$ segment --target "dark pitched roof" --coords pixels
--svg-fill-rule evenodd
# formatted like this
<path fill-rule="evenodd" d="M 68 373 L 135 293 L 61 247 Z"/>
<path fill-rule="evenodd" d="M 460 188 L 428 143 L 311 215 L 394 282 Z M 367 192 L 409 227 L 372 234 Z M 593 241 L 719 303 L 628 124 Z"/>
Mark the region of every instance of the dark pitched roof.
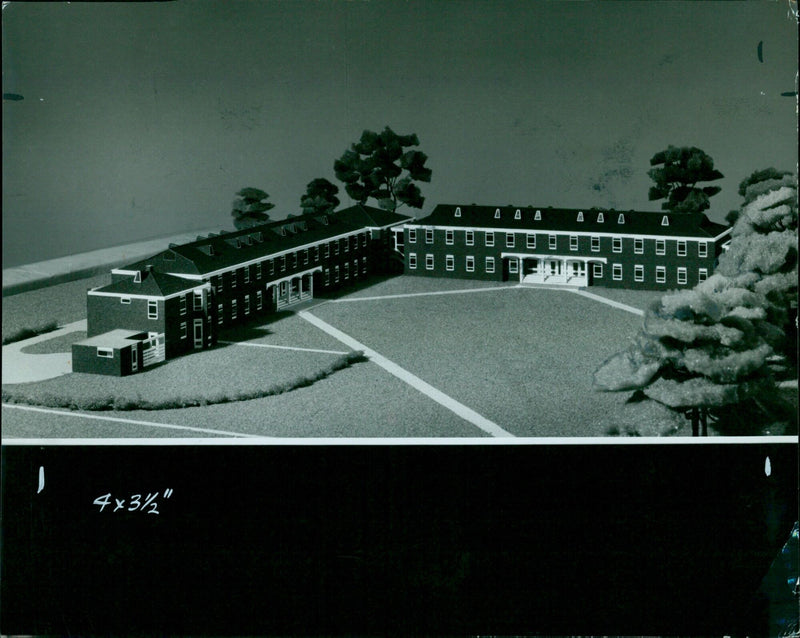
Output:
<path fill-rule="evenodd" d="M 420 225 L 429 225 L 467 227 L 498 228 L 526 231 L 548 231 L 633 234 L 713 238 L 726 230 L 728 226 L 712 222 L 703 214 L 673 214 L 666 212 L 653 212 L 594 209 L 566 209 L 504 206 L 452 205 L 438 204 L 430 215 L 416 221 Z M 669 225 L 662 224 L 666 216 Z M 458 208 L 461 215 L 456 216 Z"/>
<path fill-rule="evenodd" d="M 411 221 L 412 217 L 361 205 L 356 205 L 328 215 L 305 214 L 263 224 L 239 231 L 214 233 L 185 244 L 174 245 L 154 256 L 120 268 L 120 270 L 143 270 L 148 265 L 152 265 L 156 271 L 202 275 L 304 245 L 324 241 L 329 238 L 361 230 L 367 227 L 379 227 Z"/>
<path fill-rule="evenodd" d="M 141 282 L 135 282 L 132 277 L 97 288 L 92 291 L 127 295 L 143 295 L 163 297 L 193 289 L 203 283 L 158 272 L 143 270 L 141 277 Z"/>

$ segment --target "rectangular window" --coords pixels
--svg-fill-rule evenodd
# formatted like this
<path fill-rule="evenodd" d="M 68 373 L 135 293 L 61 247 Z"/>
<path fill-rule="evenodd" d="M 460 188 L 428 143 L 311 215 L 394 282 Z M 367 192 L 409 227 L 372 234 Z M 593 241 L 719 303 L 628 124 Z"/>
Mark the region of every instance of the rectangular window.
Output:
<path fill-rule="evenodd" d="M 475 268 L 475 260 L 474 256 L 467 256 L 466 259 L 466 271 L 469 272 L 474 272 Z"/>
<path fill-rule="evenodd" d="M 409 228 L 408 231 L 409 243 L 416 243 L 417 239 L 417 235 L 416 230 L 415 228 Z"/>
<path fill-rule="evenodd" d="M 236 320 L 237 316 L 237 301 L 238 300 L 235 299 L 231 300 L 231 318 Z"/>
<path fill-rule="evenodd" d="M 286 257 L 287 256 L 283 255 L 279 258 L 279 264 L 280 272 L 285 272 L 286 268 Z"/>
<path fill-rule="evenodd" d="M 708 272 L 707 268 L 700 268 L 698 272 L 698 282 L 702 282 L 706 280 L 708 277 Z"/>
<path fill-rule="evenodd" d="M 686 256 L 687 252 L 687 244 L 685 240 L 678 240 L 677 243 L 677 255 L 680 256 Z"/>
<path fill-rule="evenodd" d="M 619 237 L 613 237 L 612 240 L 612 252 L 615 253 L 621 253 L 622 251 L 622 239 Z"/>
<path fill-rule="evenodd" d="M 635 238 L 634 241 L 634 253 L 637 254 L 643 254 L 643 242 L 644 242 L 643 238 Z"/>
<path fill-rule="evenodd" d="M 596 236 L 592 236 L 591 239 L 591 251 L 594 252 L 599 252 L 600 250 L 600 237 Z"/>
<path fill-rule="evenodd" d="M 555 250 L 557 246 L 557 236 L 552 234 L 548 236 L 548 245 L 550 250 Z"/>
<path fill-rule="evenodd" d="M 417 257 L 416 253 L 409 253 L 408 259 L 408 263 L 409 269 L 416 269 L 417 267 Z"/>
<path fill-rule="evenodd" d="M 257 262 L 256 265 L 256 278 L 260 280 L 262 277 L 262 262 Z"/>
<path fill-rule="evenodd" d="M 148 301 L 148 319 L 158 319 L 158 302 L 154 300 L 150 300 L 152 301 Z"/>
<path fill-rule="evenodd" d="M 256 292 L 256 309 L 258 310 L 262 310 L 263 306 L 263 294 L 260 290 Z"/>
<path fill-rule="evenodd" d="M 274 260 L 270 259 L 268 262 L 269 268 L 269 275 L 273 275 L 275 271 L 275 265 Z"/>
<path fill-rule="evenodd" d="M 324 286 L 329 286 L 330 282 L 330 270 L 326 268 L 323 272 L 324 272 Z"/>
<path fill-rule="evenodd" d="M 293 269 L 297 268 L 298 262 L 298 255 L 295 251 L 291 256 L 292 262 L 292 267 Z"/>
<path fill-rule="evenodd" d="M 677 272 L 677 283 L 682 285 L 687 283 L 687 269 L 684 267 L 678 267 Z"/>
<path fill-rule="evenodd" d="M 698 242 L 698 256 L 701 257 L 707 257 L 708 251 L 708 247 L 707 242 Z"/>
<path fill-rule="evenodd" d="M 223 279 L 222 275 L 218 275 L 213 278 L 216 280 L 215 292 L 221 292 L 223 289 Z"/>
<path fill-rule="evenodd" d="M 434 233 L 433 229 L 426 229 L 425 232 L 425 243 L 428 244 L 432 244 L 434 240 Z"/>
<path fill-rule="evenodd" d="M 350 247 L 350 243 L 351 237 L 345 237 L 340 240 L 343 246 L 343 252 L 348 252 Z"/>
<path fill-rule="evenodd" d="M 330 254 L 330 244 L 328 243 L 327 242 L 324 246 L 324 258 L 329 258 Z"/>
<path fill-rule="evenodd" d="M 338 283 L 340 280 L 340 267 L 338 264 L 334 266 L 334 283 Z"/>
<path fill-rule="evenodd" d="M 449 271 L 453 271 L 454 269 L 454 256 L 452 255 L 446 255 L 446 270 Z"/>
<path fill-rule="evenodd" d="M 224 321 L 224 311 L 223 304 L 219 303 L 217 307 L 217 320 L 219 325 L 222 325 Z"/>
<path fill-rule="evenodd" d="M 362 256 L 361 260 L 362 268 L 362 273 L 365 274 L 367 273 L 367 258 L 366 256 Z"/>
<path fill-rule="evenodd" d="M 181 315 L 185 315 L 187 311 L 187 302 L 186 295 L 182 295 L 179 299 L 179 314 Z"/>
<path fill-rule="evenodd" d="M 467 230 L 465 234 L 465 242 L 467 246 L 470 246 L 474 245 L 474 231 L 470 230 Z"/>
<path fill-rule="evenodd" d="M 430 254 L 429 254 L 427 255 L 426 256 L 426 270 L 433 270 L 434 268 L 434 255 Z"/>
<path fill-rule="evenodd" d="M 129 305 L 131 302 L 131 298 L 127 297 L 121 297 L 120 299 L 120 303 L 123 304 Z"/>
<path fill-rule="evenodd" d="M 494 273 L 495 271 L 495 261 L 494 257 L 486 257 L 485 262 L 485 267 L 486 273 Z"/>
<path fill-rule="evenodd" d="M 202 291 L 194 291 L 193 298 L 193 309 L 197 311 L 203 309 L 203 295 Z"/>
<path fill-rule="evenodd" d="M 102 348 L 98 347 L 97 350 L 97 355 L 98 357 L 107 358 L 113 358 L 113 350 L 110 348 Z"/>
<path fill-rule="evenodd" d="M 453 245 L 454 243 L 454 231 L 448 228 L 445 232 L 445 241 L 446 245 Z"/>
<path fill-rule="evenodd" d="M 245 295 L 244 300 L 244 314 L 247 315 L 250 313 L 250 295 Z"/>
<path fill-rule="evenodd" d="M 511 258 L 508 263 L 508 269 L 510 274 L 514 274 L 518 273 L 518 260 L 514 258 Z"/>
<path fill-rule="evenodd" d="M 367 243 L 367 233 L 364 233 L 361 235 L 362 241 L 361 243 L 362 247 L 366 247 Z"/>
<path fill-rule="evenodd" d="M 578 236 L 572 235 L 570 237 L 570 250 L 573 251 L 577 251 L 578 249 Z"/>
<path fill-rule="evenodd" d="M 593 266 L 593 277 L 597 279 L 603 278 L 603 264 L 601 263 L 594 263 Z"/>
<path fill-rule="evenodd" d="M 180 327 L 180 338 L 182 339 L 186 339 L 187 337 L 187 323 L 185 322 L 181 322 Z"/>
<path fill-rule="evenodd" d="M 353 275 L 354 277 L 358 277 L 358 259 L 354 259 L 352 263 L 353 269 Z"/>
<path fill-rule="evenodd" d="M 488 231 L 485 234 L 485 245 L 488 246 L 493 246 L 495 245 L 494 240 L 494 232 Z"/>
<path fill-rule="evenodd" d="M 634 265 L 634 280 L 637 282 L 644 282 L 644 265 Z"/>
<path fill-rule="evenodd" d="M 661 239 L 657 239 L 656 242 L 656 255 L 665 255 L 665 240 Z"/>
<path fill-rule="evenodd" d="M 527 233 L 526 236 L 526 247 L 529 249 L 535 249 L 536 247 L 536 235 L 533 233 Z"/>
<path fill-rule="evenodd" d="M 304 264 L 308 264 L 309 262 L 309 253 L 308 249 L 304 249 L 303 254 L 303 262 Z"/>
<path fill-rule="evenodd" d="M 665 283 L 666 279 L 666 268 L 663 266 L 656 266 L 656 283 Z"/>
<path fill-rule="evenodd" d="M 248 265 L 244 267 L 244 279 L 243 277 L 244 284 L 248 284 L 250 281 L 250 266 Z"/>
<path fill-rule="evenodd" d="M 314 261 L 315 263 L 319 261 L 320 255 L 319 245 L 315 245 L 317 246 L 314 246 Z"/>
<path fill-rule="evenodd" d="M 345 280 L 349 279 L 350 270 L 350 266 L 349 262 L 345 262 L 344 265 L 344 278 Z"/>
<path fill-rule="evenodd" d="M 506 233 L 506 246 L 509 247 L 514 247 L 515 245 L 515 237 L 514 233 Z"/>
<path fill-rule="evenodd" d="M 622 280 L 623 272 L 621 264 L 613 264 L 612 269 L 612 279 L 616 281 Z"/>
<path fill-rule="evenodd" d="M 340 251 L 340 244 L 341 240 L 335 240 L 333 243 L 333 254 L 335 255 L 339 255 Z"/>
<path fill-rule="evenodd" d="M 232 270 L 230 274 L 231 278 L 231 288 L 236 288 L 237 284 L 237 273 L 235 270 L 233 272 Z"/>

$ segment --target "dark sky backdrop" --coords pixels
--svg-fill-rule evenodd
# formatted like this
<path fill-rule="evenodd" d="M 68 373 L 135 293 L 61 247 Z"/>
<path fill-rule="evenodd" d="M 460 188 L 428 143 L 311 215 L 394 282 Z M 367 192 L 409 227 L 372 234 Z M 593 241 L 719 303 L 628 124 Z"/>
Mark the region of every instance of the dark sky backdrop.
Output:
<path fill-rule="evenodd" d="M 709 153 L 725 176 L 722 193 L 712 199 L 711 218 L 718 220 L 738 205 L 737 182 L 754 170 L 772 165 L 794 171 L 797 160 L 795 99 L 780 94 L 795 90 L 797 39 L 789 2 L 649 2 L 415 1 L 179 1 L 149 3 L 12 3 L 3 10 L 3 91 L 23 95 L 25 100 L 3 102 L 3 267 L 7 267 L 156 236 L 215 226 L 231 229 L 230 204 L 237 189 L 252 185 L 270 192 L 276 220 L 296 211 L 307 182 L 320 176 L 335 181 L 332 163 L 365 128 L 417 132 L 433 173 L 420 217 L 438 203 L 472 203 L 658 210 L 659 202 L 647 202 L 649 158 L 668 144 L 699 146 Z M 763 41 L 763 63 L 757 58 L 758 41 Z"/>

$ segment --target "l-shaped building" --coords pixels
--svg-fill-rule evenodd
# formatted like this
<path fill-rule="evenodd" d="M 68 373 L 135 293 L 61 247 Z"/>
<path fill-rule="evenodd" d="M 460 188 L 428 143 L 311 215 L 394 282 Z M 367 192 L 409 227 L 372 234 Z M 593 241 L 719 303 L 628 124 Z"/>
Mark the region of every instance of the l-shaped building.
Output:
<path fill-rule="evenodd" d="M 73 371 L 120 375 L 130 374 L 170 357 L 215 345 L 220 330 L 272 313 L 313 297 L 316 291 L 328 292 L 360 280 L 373 273 L 402 272 L 412 275 L 536 283 L 546 285 L 601 286 L 666 290 L 693 286 L 711 274 L 730 234 L 730 227 L 711 222 L 704 214 L 672 214 L 630 211 L 439 205 L 423 220 L 358 204 L 328 215 L 305 214 L 239 231 L 215 233 L 186 244 L 173 245 L 150 258 L 111 271 L 112 283 L 87 292 L 87 339 L 73 345 Z"/>

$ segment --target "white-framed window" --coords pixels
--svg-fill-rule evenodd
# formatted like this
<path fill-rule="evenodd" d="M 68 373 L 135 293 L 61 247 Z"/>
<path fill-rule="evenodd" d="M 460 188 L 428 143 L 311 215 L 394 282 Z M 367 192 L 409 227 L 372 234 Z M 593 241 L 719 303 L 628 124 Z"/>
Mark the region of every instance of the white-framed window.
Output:
<path fill-rule="evenodd" d="M 330 270 L 327 268 L 323 270 L 324 282 L 324 286 L 329 286 L 330 284 Z"/>
<path fill-rule="evenodd" d="M 349 262 L 345 262 L 344 265 L 344 278 L 345 280 L 349 279 L 350 271 L 350 266 Z"/>
<path fill-rule="evenodd" d="M 601 212 L 599 212 L 597 218 L 597 222 L 600 223 L 604 223 L 604 214 Z"/>
<path fill-rule="evenodd" d="M 257 262 L 256 265 L 256 279 L 261 279 L 262 277 L 262 262 Z"/>
<path fill-rule="evenodd" d="M 656 266 L 656 283 L 665 283 L 666 279 L 666 266 Z"/>
<path fill-rule="evenodd" d="M 307 248 L 303 250 L 303 262 L 304 264 L 308 264 L 309 262 L 309 252 Z"/>
<path fill-rule="evenodd" d="M 618 224 L 624 224 L 625 222 L 625 218 L 623 213 L 620 213 L 618 216 Z"/>
<path fill-rule="evenodd" d="M 584 220 L 584 218 L 583 211 L 579 211 L 577 215 L 577 217 L 576 221 L 579 222 L 583 222 Z"/>
<path fill-rule="evenodd" d="M 269 271 L 269 275 L 273 275 L 275 271 L 275 264 L 273 259 L 268 260 Z"/>
<path fill-rule="evenodd" d="M 612 240 L 612 252 L 615 253 L 621 253 L 622 251 L 622 239 L 619 237 L 613 237 Z"/>
<path fill-rule="evenodd" d="M 528 233 L 526 236 L 526 247 L 529 249 L 535 249 L 536 247 L 536 235 L 533 233 Z"/>
<path fill-rule="evenodd" d="M 643 254 L 644 240 L 643 238 L 634 238 L 634 253 L 637 254 Z"/>
<path fill-rule="evenodd" d="M 467 246 L 471 246 L 474 245 L 474 231 L 468 229 L 465 233 L 465 242 Z"/>
<path fill-rule="evenodd" d="M 341 239 L 341 241 L 343 245 L 343 252 L 348 252 L 350 247 L 350 242 L 351 238 L 350 237 L 346 237 Z"/>
<path fill-rule="evenodd" d="M 461 217 L 461 211 L 460 207 L 456 207 L 454 215 L 456 217 Z"/>
<path fill-rule="evenodd" d="M 578 236 L 574 235 L 570 235 L 570 250 L 573 251 L 577 251 L 578 249 Z"/>
<path fill-rule="evenodd" d="M 494 232 L 490 231 L 486 231 L 485 234 L 485 244 L 488 248 L 495 245 L 494 239 L 495 241 Z"/>
<path fill-rule="evenodd" d="M 234 270 L 235 271 L 231 271 L 230 276 L 231 274 L 231 288 L 236 288 L 237 284 L 237 272 Z"/>
<path fill-rule="evenodd" d="M 185 315 L 187 311 L 187 302 L 186 295 L 181 295 L 179 299 L 179 314 L 181 315 Z"/>
<path fill-rule="evenodd" d="M 506 246 L 509 247 L 514 247 L 515 245 L 515 234 L 513 233 L 506 233 Z"/>
<path fill-rule="evenodd" d="M 680 256 L 686 256 L 687 252 L 687 242 L 684 240 L 678 240 L 677 243 L 677 255 Z"/>
<path fill-rule="evenodd" d="M 232 299 L 231 302 L 231 317 L 232 319 L 236 319 L 238 314 L 237 301 L 236 299 Z"/>
<path fill-rule="evenodd" d="M 409 253 L 408 258 L 408 263 L 409 269 L 416 269 L 417 267 L 417 257 L 416 253 Z"/>
<path fill-rule="evenodd" d="M 446 263 L 446 271 L 453 271 L 454 269 L 454 256 L 452 255 L 446 255 L 445 261 Z"/>
<path fill-rule="evenodd" d="M 335 255 L 339 255 L 340 251 L 340 244 L 341 240 L 335 240 L 333 243 L 333 254 Z"/>
<path fill-rule="evenodd" d="M 279 259 L 279 266 L 280 272 L 285 272 L 286 268 L 286 255 L 282 255 Z"/>
<path fill-rule="evenodd" d="M 669 219 L 667 215 L 664 215 L 662 218 L 661 225 L 664 226 L 669 226 Z"/>
<path fill-rule="evenodd" d="M 120 303 L 128 305 L 131 304 L 131 298 L 129 297 L 121 297 L 120 299 Z"/>
<path fill-rule="evenodd" d="M 334 266 L 334 283 L 338 283 L 340 280 L 340 267 L 338 264 Z"/>
<path fill-rule="evenodd" d="M 453 245 L 454 241 L 454 231 L 451 229 L 447 229 L 445 232 L 445 241 L 446 245 Z"/>
<path fill-rule="evenodd" d="M 474 272 L 475 268 L 475 260 L 474 256 L 467 256 L 466 259 L 466 271 L 469 272 Z"/>
<path fill-rule="evenodd" d="M 248 265 L 244 267 L 244 284 L 248 284 L 250 281 L 250 266 Z"/>
<path fill-rule="evenodd" d="M 485 260 L 485 269 L 486 273 L 494 273 L 495 271 L 495 261 L 494 257 L 486 257 Z"/>
<path fill-rule="evenodd" d="M 557 247 L 557 236 L 553 234 L 549 234 L 551 235 L 548 235 L 548 246 L 550 250 L 555 250 Z"/>
<path fill-rule="evenodd" d="M 510 274 L 516 274 L 519 272 L 518 267 L 519 269 L 519 264 L 517 259 L 513 258 L 510 258 L 508 264 L 508 269 Z"/>
<path fill-rule="evenodd" d="M 699 268 L 698 273 L 698 282 L 702 282 L 706 280 L 708 277 L 708 269 L 706 268 Z"/>
<path fill-rule="evenodd" d="M 329 258 L 330 256 L 330 243 L 326 243 L 324 246 L 324 253 L 323 251 L 324 258 Z"/>
<path fill-rule="evenodd" d="M 634 265 L 634 280 L 637 282 L 644 282 L 644 265 Z"/>
<path fill-rule="evenodd" d="M 224 308 L 222 303 L 220 303 L 217 307 L 217 320 L 219 325 L 222 325 L 224 322 Z"/>
<path fill-rule="evenodd" d="M 193 309 L 197 311 L 198 310 L 202 310 L 203 306 L 203 291 L 194 291 L 193 296 Z"/>
<path fill-rule="evenodd" d="M 136 271 L 134 275 L 134 283 L 141 283 L 142 279 L 141 275 L 141 271 Z"/>
<path fill-rule="evenodd" d="M 656 242 L 656 255 L 665 255 L 665 240 L 663 239 L 657 239 Z"/>
<path fill-rule="evenodd" d="M 707 257 L 708 253 L 708 246 L 707 242 L 698 242 L 698 256 L 701 257 Z"/>
<path fill-rule="evenodd" d="M 590 241 L 591 249 L 592 252 L 599 252 L 600 248 L 600 237 L 598 236 L 592 236 Z"/>
<path fill-rule="evenodd" d="M 687 283 L 687 267 L 677 267 L 677 283 L 682 285 Z"/>
<path fill-rule="evenodd" d="M 434 255 L 431 254 L 427 254 L 425 264 L 426 262 L 426 270 L 433 270 L 434 268 Z"/>
<path fill-rule="evenodd" d="M 601 263 L 594 263 L 593 266 L 593 277 L 597 279 L 598 279 L 603 277 L 603 264 Z"/>
<path fill-rule="evenodd" d="M 352 261 L 353 272 L 353 276 L 354 278 L 358 277 L 359 272 L 358 267 L 358 260 L 357 258 Z"/>
<path fill-rule="evenodd" d="M 409 243 L 416 243 L 417 239 L 417 232 L 415 228 L 412 228 L 408 229 L 408 239 Z"/>
<path fill-rule="evenodd" d="M 517 220 L 521 219 L 521 211 L 520 209 L 516 209 L 514 219 Z"/>
<path fill-rule="evenodd" d="M 428 244 L 432 244 L 434 240 L 434 233 L 433 229 L 425 229 L 425 243 Z"/>
<path fill-rule="evenodd" d="M 314 261 L 315 263 L 319 261 L 320 255 L 320 249 L 319 245 L 315 245 L 314 248 Z"/>
<path fill-rule="evenodd" d="M 158 302 L 154 300 L 148 300 L 148 319 L 158 319 Z"/>
<path fill-rule="evenodd" d="M 535 222 L 536 221 L 540 221 L 541 219 L 541 210 L 536 210 L 534 217 Z"/>
<path fill-rule="evenodd" d="M 97 356 L 104 358 L 113 358 L 113 349 L 107 348 L 97 347 Z"/>
<path fill-rule="evenodd" d="M 262 310 L 263 306 L 263 292 L 260 290 L 256 292 L 256 309 L 258 310 Z"/>
<path fill-rule="evenodd" d="M 362 273 L 365 274 L 367 273 L 367 257 L 362 255 L 361 262 Z"/>
<path fill-rule="evenodd" d="M 614 281 L 618 281 L 622 280 L 623 274 L 622 264 L 612 264 L 612 278 Z"/>
<path fill-rule="evenodd" d="M 292 268 L 297 268 L 298 262 L 298 255 L 295 251 L 291 256 L 292 260 Z"/>
<path fill-rule="evenodd" d="M 245 295 L 244 300 L 244 314 L 247 315 L 250 313 L 250 295 Z"/>
<path fill-rule="evenodd" d="M 181 322 L 180 325 L 180 338 L 182 339 L 186 339 L 188 334 L 187 326 L 187 322 Z"/>
<path fill-rule="evenodd" d="M 362 247 L 366 247 L 367 243 L 367 233 L 365 232 L 366 233 L 362 233 L 361 238 L 362 241 L 361 242 Z"/>
<path fill-rule="evenodd" d="M 497 208 L 494 214 L 494 219 L 500 219 L 501 215 L 500 209 L 498 208 Z"/>

